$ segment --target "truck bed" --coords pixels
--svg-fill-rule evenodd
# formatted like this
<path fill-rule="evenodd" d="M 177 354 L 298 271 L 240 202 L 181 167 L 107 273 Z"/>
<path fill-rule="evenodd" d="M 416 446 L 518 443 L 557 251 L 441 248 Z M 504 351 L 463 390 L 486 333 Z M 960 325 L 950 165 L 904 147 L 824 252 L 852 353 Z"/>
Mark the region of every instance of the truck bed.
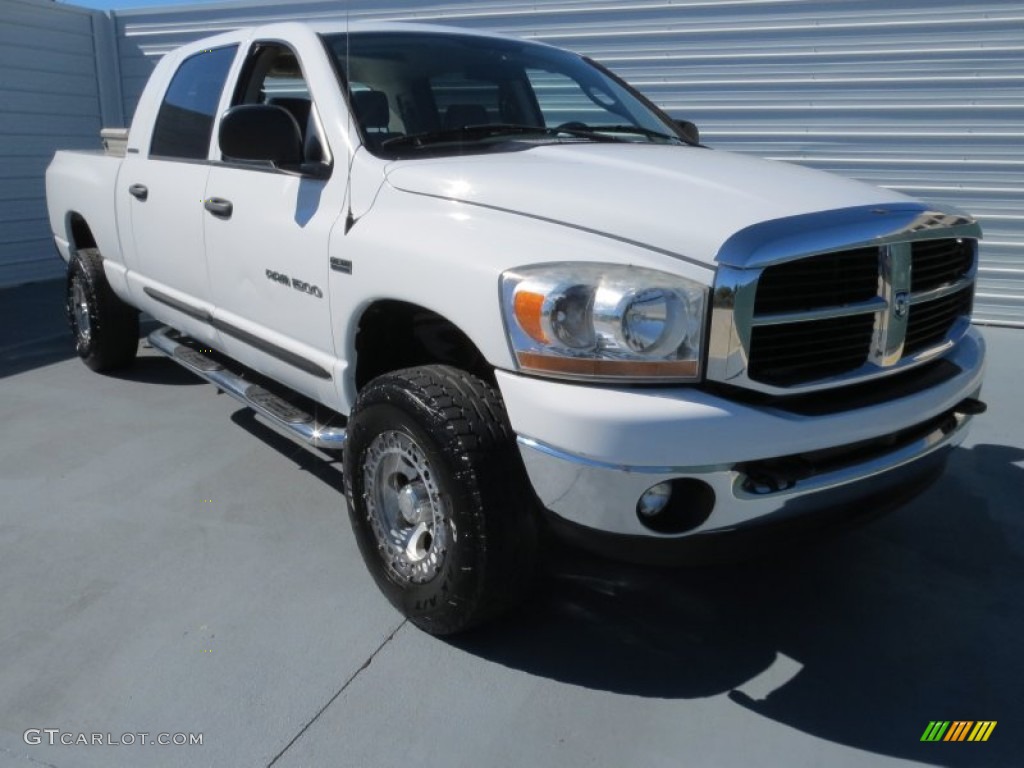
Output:
<path fill-rule="evenodd" d="M 115 192 L 122 159 L 101 150 L 63 150 L 57 152 L 46 173 L 45 179 L 51 230 L 61 257 L 67 262 L 70 257 L 70 247 L 64 233 L 72 231 L 74 216 L 79 216 L 88 223 L 97 247 L 106 259 L 119 264 L 124 264 L 117 228 L 117 206 L 115 200 Z M 62 217 L 72 218 L 70 223 Z"/>

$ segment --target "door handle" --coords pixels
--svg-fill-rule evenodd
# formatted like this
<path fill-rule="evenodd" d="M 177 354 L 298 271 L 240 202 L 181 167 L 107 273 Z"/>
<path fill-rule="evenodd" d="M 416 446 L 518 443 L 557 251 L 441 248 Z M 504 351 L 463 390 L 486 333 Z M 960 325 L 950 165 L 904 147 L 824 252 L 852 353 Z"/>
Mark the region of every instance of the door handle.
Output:
<path fill-rule="evenodd" d="M 221 218 L 228 218 L 232 215 L 233 205 L 230 201 L 220 198 L 212 197 L 204 201 L 204 205 L 205 209 L 214 215 Z"/>
<path fill-rule="evenodd" d="M 131 185 L 128 190 L 131 195 L 141 201 L 145 201 L 148 196 L 148 189 L 145 185 L 136 183 Z"/>

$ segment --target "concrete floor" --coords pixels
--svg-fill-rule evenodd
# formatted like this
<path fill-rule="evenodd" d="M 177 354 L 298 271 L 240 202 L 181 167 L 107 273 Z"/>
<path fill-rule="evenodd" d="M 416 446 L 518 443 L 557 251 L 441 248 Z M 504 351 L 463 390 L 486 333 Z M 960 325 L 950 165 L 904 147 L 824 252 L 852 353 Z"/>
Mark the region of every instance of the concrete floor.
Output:
<path fill-rule="evenodd" d="M 339 467 L 305 452 L 149 349 L 123 376 L 96 376 L 74 359 L 61 316 L 61 287 L 50 282 L 0 295 L 0 765 L 114 766 L 731 766 L 1022 765 L 1024 722 L 1021 596 L 1024 592 L 1024 431 L 1022 330 L 988 329 L 991 365 L 984 397 L 991 404 L 941 481 L 909 507 L 871 524 L 781 559 L 667 572 L 618 566 L 564 551 L 542 596 L 508 621 L 455 641 L 435 640 L 405 623 L 377 592 L 362 565 L 344 511 Z M 202 746 L 71 746 L 24 743 L 26 729 L 56 729 L 65 734 L 202 733 Z M 921 733 L 933 719 L 999 721 L 988 743 L 920 743 Z"/>

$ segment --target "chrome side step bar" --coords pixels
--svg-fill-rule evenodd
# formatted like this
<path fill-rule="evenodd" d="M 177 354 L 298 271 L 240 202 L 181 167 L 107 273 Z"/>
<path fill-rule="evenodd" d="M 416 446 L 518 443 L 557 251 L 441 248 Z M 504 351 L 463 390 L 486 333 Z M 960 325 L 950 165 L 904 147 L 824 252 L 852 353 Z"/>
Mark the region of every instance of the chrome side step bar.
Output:
<path fill-rule="evenodd" d="M 343 449 L 347 434 L 345 428 L 318 425 L 314 416 L 295 406 L 262 387 L 229 370 L 218 362 L 199 351 L 181 343 L 175 331 L 167 326 L 149 334 L 148 339 L 153 348 L 164 354 L 190 371 L 213 384 L 223 391 L 262 416 L 283 432 L 317 448 L 331 450 Z"/>

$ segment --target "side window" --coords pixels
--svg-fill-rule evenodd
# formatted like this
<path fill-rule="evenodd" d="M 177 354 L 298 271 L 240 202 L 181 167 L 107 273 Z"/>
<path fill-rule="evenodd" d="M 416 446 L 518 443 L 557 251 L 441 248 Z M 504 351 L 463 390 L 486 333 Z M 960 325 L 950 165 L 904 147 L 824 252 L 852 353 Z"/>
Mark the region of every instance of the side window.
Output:
<path fill-rule="evenodd" d="M 206 159 L 216 111 L 237 46 L 229 46 L 195 54 L 183 61 L 171 81 L 157 115 L 150 148 L 150 156 L 191 159 Z"/>
<path fill-rule="evenodd" d="M 308 163 L 329 163 L 326 146 L 321 135 L 313 100 L 297 57 L 291 49 L 279 43 L 256 43 L 250 54 L 231 105 L 248 104 L 267 104 L 280 107 L 286 110 L 294 117 L 302 135 L 304 160 Z"/>

